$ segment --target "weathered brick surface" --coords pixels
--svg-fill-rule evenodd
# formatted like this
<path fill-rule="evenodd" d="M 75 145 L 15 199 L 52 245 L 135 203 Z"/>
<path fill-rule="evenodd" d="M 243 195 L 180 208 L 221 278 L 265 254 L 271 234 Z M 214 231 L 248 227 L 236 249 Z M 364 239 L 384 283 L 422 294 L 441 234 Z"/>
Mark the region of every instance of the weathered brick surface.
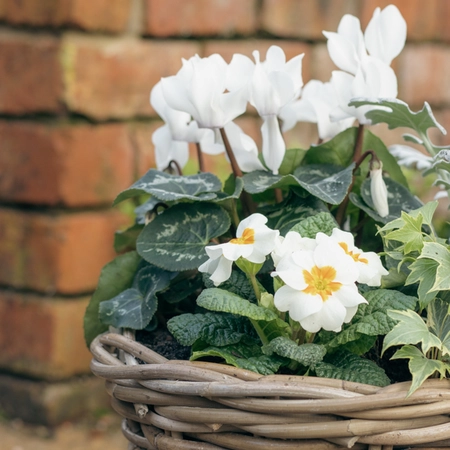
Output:
<path fill-rule="evenodd" d="M 248 34 L 253 33 L 256 29 L 257 8 L 258 4 L 257 0 L 192 0 L 188 1 L 182 0 L 145 0 L 146 8 L 146 25 L 145 30 L 146 34 L 162 37 L 175 36 L 192 36 L 219 35 Z"/>
<path fill-rule="evenodd" d="M 101 268 L 115 256 L 112 246 L 115 230 L 130 220 L 117 211 L 84 212 L 67 214 L 48 214 L 1 208 L 0 214 L 0 284 L 25 289 L 31 289 L 52 294 L 56 292 L 66 294 L 74 294 L 92 291 L 96 287 Z"/>
<path fill-rule="evenodd" d="M 412 105 L 422 106 L 425 100 L 434 105 L 446 105 L 450 104 L 450 49 L 444 46 L 433 44 L 421 44 L 419 45 L 408 45 L 398 57 L 397 75 L 399 79 L 399 98 Z"/>
<path fill-rule="evenodd" d="M 172 41 L 142 41 L 132 38 L 113 39 L 88 37 L 72 34 L 64 38 L 63 58 L 65 85 L 65 99 L 69 110 L 100 120 L 111 118 L 127 118 L 135 116 L 148 116 L 152 114 L 152 109 L 149 104 L 149 94 L 152 87 L 164 76 L 174 75 L 181 68 L 181 58 L 189 58 L 200 51 L 199 43 Z"/>
<path fill-rule="evenodd" d="M 45 36 L 37 36 L 12 32 L 1 32 L 0 37 L 0 98 L 0 114 L 27 114 L 37 112 L 58 112 L 61 108 L 60 101 L 63 89 L 62 78 L 59 62 L 59 40 L 53 37 Z"/>
<path fill-rule="evenodd" d="M 23 24 L 35 26 L 73 26 L 88 30 L 99 30 L 111 32 L 117 32 L 124 31 L 126 27 L 131 6 L 132 0 L 53 0 L 3 0 L 3 17 L 9 22 L 15 24 Z"/>
<path fill-rule="evenodd" d="M 0 200 L 8 202 L 27 203 L 54 206 L 67 206 L 71 207 L 90 206 L 101 204 L 111 204 L 117 194 L 133 182 L 133 150 L 128 135 L 126 126 L 122 124 L 61 126 L 54 126 L 29 122 L 14 122 L 0 121 L 0 134 L 2 138 L 2 150 L 0 154 Z"/>
<path fill-rule="evenodd" d="M 9 418 L 19 418 L 29 423 L 34 423 L 49 426 L 55 426 L 67 421 L 84 417 L 88 414 L 95 414 L 109 407 L 109 398 L 106 393 L 103 380 L 92 377 L 78 377 L 66 381 L 49 383 L 45 381 L 37 381 L 19 378 L 8 375 L 0 375 L 0 410 Z"/>
<path fill-rule="evenodd" d="M 261 15 L 263 30 L 267 31 L 272 34 L 283 37 L 296 37 L 310 39 L 323 39 L 322 30 L 335 31 L 342 16 L 347 13 L 357 15 L 359 11 L 359 0 L 336 0 L 328 1 L 306 0 L 264 0 Z"/>
<path fill-rule="evenodd" d="M 87 298 L 68 299 L 43 297 L 32 294 L 23 294 L 0 290 L 0 367 L 5 370 L 15 372 L 29 376 L 52 380 L 65 378 L 77 374 L 88 373 L 91 356 L 85 344 L 83 336 L 83 315 L 88 302 Z"/>

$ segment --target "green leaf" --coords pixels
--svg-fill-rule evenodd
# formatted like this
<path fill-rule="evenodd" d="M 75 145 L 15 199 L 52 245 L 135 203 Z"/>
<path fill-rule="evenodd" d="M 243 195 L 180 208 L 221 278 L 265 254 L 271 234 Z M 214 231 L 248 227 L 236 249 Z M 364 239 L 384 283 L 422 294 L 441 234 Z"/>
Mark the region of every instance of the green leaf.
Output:
<path fill-rule="evenodd" d="M 108 329 L 108 326 L 100 322 L 99 317 L 99 309 L 100 303 L 113 297 L 131 286 L 137 269 L 141 259 L 139 255 L 133 251 L 119 256 L 105 266 L 101 272 L 97 288 L 93 295 L 87 308 L 84 318 L 84 334 L 87 346 L 89 346 L 94 338 Z"/>
<path fill-rule="evenodd" d="M 404 224 L 402 227 L 396 230 L 388 232 L 384 237 L 385 239 L 398 241 L 404 244 L 404 254 L 407 254 L 416 251 L 420 252 L 423 246 L 424 237 L 422 233 L 422 226 L 423 218 L 420 213 L 417 217 L 413 217 L 402 211 L 401 218 Z"/>
<path fill-rule="evenodd" d="M 441 378 L 444 378 L 446 373 L 450 368 L 448 364 L 438 360 L 431 360 L 426 357 L 421 350 L 414 346 L 410 345 L 405 345 L 394 354 L 390 359 L 409 359 L 408 367 L 412 376 L 412 383 L 407 395 L 409 396 L 418 389 L 427 378 L 437 371 L 441 374 Z"/>
<path fill-rule="evenodd" d="M 136 224 L 123 231 L 116 231 L 114 238 L 114 248 L 117 253 L 121 253 L 127 251 L 136 250 L 136 241 L 139 235 L 143 228 L 143 225 Z"/>
<path fill-rule="evenodd" d="M 302 237 L 315 238 L 318 232 L 322 232 L 330 236 L 334 228 L 340 228 L 333 216 L 328 212 L 321 212 L 317 214 L 306 218 L 302 220 L 291 229 L 291 231 L 295 231 L 299 233 Z"/>
<path fill-rule="evenodd" d="M 353 178 L 354 162 L 343 170 L 342 167 L 328 164 L 313 164 L 306 166 L 301 166 L 295 170 L 294 175 L 300 185 L 311 194 L 327 203 L 334 204 L 340 204 L 347 194 Z"/>
<path fill-rule="evenodd" d="M 194 351 L 190 359 L 195 360 L 205 357 L 216 357 L 224 359 L 227 364 L 264 375 L 270 375 L 276 373 L 281 365 L 284 363 L 284 359 L 274 356 L 262 355 L 261 348 L 257 345 L 246 345 L 241 342 L 241 343 L 229 346 L 219 347 L 207 347 L 200 351 Z"/>
<path fill-rule="evenodd" d="M 429 331 L 427 326 L 422 318 L 418 314 L 411 310 L 401 311 L 388 311 L 388 316 L 399 322 L 384 338 L 383 348 L 382 352 L 395 345 L 422 343 L 422 349 L 425 354 L 431 347 L 435 347 L 441 350 L 442 344 L 439 338 Z"/>
<path fill-rule="evenodd" d="M 428 328 L 442 341 L 442 355 L 450 354 L 450 326 L 449 303 L 439 298 L 435 298 L 429 305 L 427 312 L 427 322 Z"/>
<path fill-rule="evenodd" d="M 410 191 L 403 186 L 388 178 L 384 178 L 387 187 L 388 195 L 389 214 L 385 217 L 382 217 L 375 211 L 370 191 L 370 179 L 365 180 L 361 187 L 361 197 L 352 192 L 349 196 L 351 202 L 365 212 L 377 222 L 387 223 L 399 217 L 400 217 L 402 211 L 408 212 L 414 209 L 421 207 L 422 203 L 417 198 L 412 195 Z"/>
<path fill-rule="evenodd" d="M 383 106 L 388 109 L 378 109 L 372 110 L 366 113 L 366 117 L 371 120 L 372 124 L 384 123 L 388 124 L 389 129 L 394 129 L 400 127 L 407 127 L 413 129 L 422 135 L 426 135 L 429 128 L 437 128 L 445 135 L 445 130 L 435 119 L 428 103 L 426 101 L 421 111 L 417 112 L 412 112 L 406 103 L 397 99 L 381 99 L 377 100 L 361 99 L 351 101 L 349 105 L 357 107 L 367 105 Z"/>
<path fill-rule="evenodd" d="M 256 297 L 253 288 L 246 275 L 240 271 L 234 269 L 231 274 L 229 279 L 221 283 L 221 289 L 232 293 L 242 298 L 244 298 L 253 302 L 256 302 Z M 203 276 L 204 283 L 207 288 L 214 288 L 214 283 L 210 279 L 206 272 Z"/>
<path fill-rule="evenodd" d="M 258 321 L 269 321 L 277 319 L 278 317 L 275 313 L 268 309 L 254 304 L 249 301 L 227 291 L 217 288 L 212 288 L 203 290 L 197 299 L 197 304 L 202 307 L 211 311 L 224 312 L 246 317 Z"/>
<path fill-rule="evenodd" d="M 363 336 L 377 336 L 387 334 L 395 326 L 396 321 L 389 316 L 387 312 L 390 309 L 403 310 L 414 309 L 417 301 L 415 297 L 408 296 L 396 290 L 377 289 L 371 290 L 363 294 L 368 303 L 359 305 L 357 312 L 349 324 L 344 324 L 341 332 L 337 333 L 323 334 L 329 337 L 324 340 L 327 348 L 331 349 L 338 348 L 352 342 L 357 345 L 359 340 L 366 338 Z M 363 353 L 369 350 L 362 344 Z"/>
<path fill-rule="evenodd" d="M 150 169 L 142 178 L 134 183 L 131 187 L 120 193 L 114 202 L 114 206 L 123 200 L 143 194 L 149 194 L 163 201 L 176 201 L 185 200 L 208 201 L 216 198 L 216 192 L 220 191 L 222 186 L 220 180 L 214 175 L 210 173 L 202 173 L 194 175 L 185 176 L 173 175 L 153 169 Z"/>
<path fill-rule="evenodd" d="M 383 370 L 373 362 L 346 351 L 338 351 L 326 357 L 326 362 L 317 363 L 315 370 L 317 376 L 322 377 L 337 379 L 373 385 L 383 387 L 389 385 L 390 381 Z"/>
<path fill-rule="evenodd" d="M 243 337 L 255 335 L 254 330 L 250 322 L 246 318 L 229 314 L 205 313 L 207 314 L 184 314 L 174 317 L 168 321 L 167 326 L 170 331 L 180 344 L 187 346 L 193 345 L 195 341 L 200 340 L 209 345 L 221 347 L 222 346 L 237 344 Z"/>
<path fill-rule="evenodd" d="M 147 214 L 151 211 L 156 212 L 154 210 L 157 205 L 161 205 L 161 201 L 155 197 L 151 197 L 148 199 L 143 203 L 139 206 L 134 209 L 134 212 L 136 216 L 136 223 L 140 225 L 145 225 L 146 220 L 147 218 Z"/>
<path fill-rule="evenodd" d="M 422 252 L 418 259 L 428 258 L 437 262 L 438 264 L 435 281 L 430 291 L 449 290 L 450 288 L 450 250 L 448 246 L 434 242 L 425 242 Z"/>
<path fill-rule="evenodd" d="M 435 282 L 437 269 L 439 264 L 434 260 L 426 258 L 421 258 L 413 262 L 409 267 L 411 271 L 404 284 L 409 285 L 416 283 L 419 283 L 418 292 L 420 307 L 422 309 L 426 308 L 430 301 L 437 295 L 437 291 L 432 291 Z"/>
<path fill-rule="evenodd" d="M 217 192 L 216 194 L 216 198 L 211 200 L 212 202 L 217 203 L 223 203 L 227 202 L 231 200 L 235 200 L 239 198 L 243 190 L 244 184 L 242 178 L 237 177 L 234 181 L 234 188 L 233 192 L 229 194 L 225 192 Z"/>
<path fill-rule="evenodd" d="M 268 355 L 275 353 L 281 356 L 298 362 L 304 366 L 314 368 L 318 363 L 322 361 L 326 353 L 326 350 L 324 346 L 315 344 L 304 344 L 299 346 L 297 343 L 286 337 L 278 337 L 270 341 L 270 343 L 263 347 L 263 352 Z"/>
<path fill-rule="evenodd" d="M 306 164 L 333 164 L 344 167 L 348 166 L 352 161 L 355 144 L 358 128 L 354 127 L 351 127 L 338 134 L 332 139 L 319 145 L 312 145 L 305 155 L 304 162 Z"/>
<path fill-rule="evenodd" d="M 197 273 L 194 271 L 184 271 L 179 273 L 175 279 L 171 281 L 171 283 L 168 289 L 162 292 L 158 293 L 158 299 L 171 304 L 178 303 L 203 288 L 203 283 L 201 274 Z"/>
<path fill-rule="evenodd" d="M 264 192 L 270 189 L 285 187 L 293 185 L 298 185 L 298 180 L 292 175 L 275 175 L 269 172 L 265 171 L 254 171 L 249 173 L 248 173 L 243 176 L 244 186 L 245 191 L 251 194 L 259 194 Z"/>
<path fill-rule="evenodd" d="M 157 309 L 158 304 L 156 293 L 167 288 L 176 274 L 173 272 L 169 272 L 154 266 L 147 265 L 139 270 L 133 283 L 133 287 L 122 292 L 118 295 L 108 300 L 101 303 L 99 309 L 99 317 L 103 323 L 114 326 L 118 328 L 128 328 L 140 330 L 146 327 L 149 323 Z"/>
<path fill-rule="evenodd" d="M 137 251 L 145 260 L 157 266 L 167 270 L 178 271 L 194 269 L 208 259 L 204 248 L 212 239 L 225 233 L 231 224 L 228 214 L 220 206 L 210 203 L 195 203 L 193 204 L 177 204 L 160 214 L 143 229 L 137 241 Z"/>
<path fill-rule="evenodd" d="M 287 149 L 281 165 L 279 169 L 280 175 L 292 174 L 296 168 L 300 165 L 307 151 L 303 149 L 298 148 L 294 149 Z"/>

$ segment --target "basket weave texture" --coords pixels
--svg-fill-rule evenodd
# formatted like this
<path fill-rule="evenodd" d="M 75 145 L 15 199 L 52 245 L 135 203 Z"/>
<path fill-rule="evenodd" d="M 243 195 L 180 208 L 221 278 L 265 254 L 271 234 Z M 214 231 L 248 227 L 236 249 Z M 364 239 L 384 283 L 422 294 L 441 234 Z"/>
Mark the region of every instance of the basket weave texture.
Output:
<path fill-rule="evenodd" d="M 91 368 L 95 375 L 106 380 L 106 389 L 112 399 L 112 407 L 124 418 L 122 429 L 131 449 L 192 450 L 234 449 L 251 450 L 326 450 L 350 448 L 356 449 L 385 450 L 395 448 L 450 448 L 450 380 L 428 380 L 411 397 L 406 396 L 411 383 L 400 383 L 383 388 L 345 381 L 313 377 L 278 375 L 267 376 L 225 365 L 205 362 L 170 361 L 134 340 L 131 335 L 108 333 L 95 338 L 91 346 L 93 357 Z M 136 358 L 146 363 L 139 365 Z"/>

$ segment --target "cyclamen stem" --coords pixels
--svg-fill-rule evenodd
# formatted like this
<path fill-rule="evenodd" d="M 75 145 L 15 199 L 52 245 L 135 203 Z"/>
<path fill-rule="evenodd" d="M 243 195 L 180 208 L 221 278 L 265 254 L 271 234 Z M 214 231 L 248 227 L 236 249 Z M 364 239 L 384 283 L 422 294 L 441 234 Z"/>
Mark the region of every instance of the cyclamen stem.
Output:
<path fill-rule="evenodd" d="M 225 148 L 228 158 L 229 158 L 233 173 L 234 173 L 235 177 L 242 177 L 243 175 L 238 165 L 234 154 L 231 148 L 228 138 L 224 129 L 225 128 L 220 128 L 220 132 Z"/>
<path fill-rule="evenodd" d="M 173 170 L 172 166 L 174 166 L 176 170 L 178 175 L 183 175 L 182 169 L 181 168 L 177 161 L 173 160 L 171 160 L 168 165 L 166 169 L 164 170 L 168 170 L 172 171 Z"/>
<path fill-rule="evenodd" d="M 199 168 L 199 172 L 205 172 L 204 161 L 203 154 L 201 150 L 201 146 L 200 143 L 196 143 L 197 156 Z"/>
<path fill-rule="evenodd" d="M 353 161 L 357 161 L 361 158 L 361 154 L 363 145 L 364 133 L 364 125 L 360 124 L 357 131 L 357 135 L 356 137 L 354 150 L 353 157 Z"/>

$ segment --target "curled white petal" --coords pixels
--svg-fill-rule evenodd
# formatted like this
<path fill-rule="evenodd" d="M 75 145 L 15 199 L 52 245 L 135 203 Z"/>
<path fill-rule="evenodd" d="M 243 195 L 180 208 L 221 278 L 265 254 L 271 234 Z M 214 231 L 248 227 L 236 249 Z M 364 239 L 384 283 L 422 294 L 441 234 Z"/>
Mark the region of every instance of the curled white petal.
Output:
<path fill-rule="evenodd" d="M 370 171 L 370 176 L 371 180 L 370 187 L 371 195 L 375 210 L 376 210 L 380 217 L 385 217 L 389 214 L 388 195 L 387 188 L 382 176 L 382 168 L 376 169 Z"/>

